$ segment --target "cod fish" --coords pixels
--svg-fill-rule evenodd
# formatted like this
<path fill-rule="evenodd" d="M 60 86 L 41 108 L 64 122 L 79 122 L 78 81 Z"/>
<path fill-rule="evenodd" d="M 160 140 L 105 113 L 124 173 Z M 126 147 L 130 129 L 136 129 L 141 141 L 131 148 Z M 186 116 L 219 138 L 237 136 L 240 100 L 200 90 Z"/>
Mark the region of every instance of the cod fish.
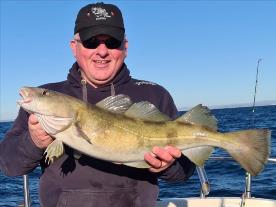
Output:
<path fill-rule="evenodd" d="M 28 87 L 24 87 L 19 91 L 22 99 L 18 101 L 19 105 L 28 112 L 35 114 L 44 130 L 55 139 L 47 148 L 45 152 L 47 161 L 52 162 L 62 156 L 64 152 L 64 143 L 80 153 L 99 159 L 138 168 L 148 168 L 149 166 L 144 160 L 144 154 L 152 150 L 153 146 L 165 146 L 169 145 L 177 147 L 193 162 L 198 166 L 202 166 L 209 157 L 215 147 L 223 148 L 248 172 L 255 177 L 264 167 L 270 154 L 270 140 L 271 132 L 267 129 L 254 129 L 223 133 L 217 132 L 217 121 L 208 108 L 199 104 L 183 115 L 175 120 L 171 120 L 169 117 L 162 113 L 152 104 L 146 101 L 137 103 L 133 103 L 128 96 L 122 94 L 108 97 L 94 105 L 89 104 L 78 99 L 61 93 L 42 88 Z"/>

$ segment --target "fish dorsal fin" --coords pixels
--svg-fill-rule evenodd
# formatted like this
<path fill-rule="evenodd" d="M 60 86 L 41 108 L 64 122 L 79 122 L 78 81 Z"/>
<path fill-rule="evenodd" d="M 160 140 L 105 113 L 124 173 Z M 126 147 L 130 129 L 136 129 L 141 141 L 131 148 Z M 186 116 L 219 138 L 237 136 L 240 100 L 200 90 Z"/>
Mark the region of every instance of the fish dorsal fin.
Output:
<path fill-rule="evenodd" d="M 170 119 L 168 116 L 162 113 L 151 103 L 147 101 L 144 101 L 133 104 L 125 113 L 125 116 L 132 118 L 142 119 L 143 120 L 157 122 L 162 122 L 169 121 Z"/>
<path fill-rule="evenodd" d="M 132 104 L 132 102 L 129 96 L 122 94 L 118 94 L 120 95 L 110 96 L 97 103 L 96 106 L 102 109 L 109 111 L 113 113 L 121 114 L 128 110 Z"/>
<path fill-rule="evenodd" d="M 176 120 L 176 121 L 181 122 L 195 124 L 201 125 L 209 128 L 213 130 L 217 131 L 217 120 L 214 115 L 212 115 L 210 110 L 208 107 L 204 106 L 201 104 L 198 105 L 194 107 Z"/>
<path fill-rule="evenodd" d="M 73 120 L 72 118 L 65 118 L 61 117 L 49 116 L 39 114 L 35 114 L 41 126 L 48 134 L 53 135 L 54 135 L 63 130 L 71 124 Z"/>

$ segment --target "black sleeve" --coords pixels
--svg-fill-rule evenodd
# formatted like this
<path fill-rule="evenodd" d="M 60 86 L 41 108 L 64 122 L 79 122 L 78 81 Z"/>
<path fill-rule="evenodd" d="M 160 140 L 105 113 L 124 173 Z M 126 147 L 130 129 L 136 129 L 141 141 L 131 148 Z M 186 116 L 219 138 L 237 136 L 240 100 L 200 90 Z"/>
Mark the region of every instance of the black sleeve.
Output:
<path fill-rule="evenodd" d="M 41 159 L 42 159 L 44 150 L 40 149 L 36 147 L 31 138 L 28 129 L 28 120 L 29 114 L 22 109 L 20 109 L 19 113 L 11 129 L 7 133 L 4 138 L 0 143 L 0 170 L 5 174 L 9 176 L 15 176 L 27 174 L 37 167 Z"/>
<path fill-rule="evenodd" d="M 167 169 L 159 174 L 158 178 L 171 182 L 175 182 L 184 181 L 188 179 L 189 177 L 193 175 L 195 168 L 195 164 L 190 161 L 189 159 L 182 154 L 180 158 L 179 158 L 174 162 L 172 166 L 171 166 Z"/>

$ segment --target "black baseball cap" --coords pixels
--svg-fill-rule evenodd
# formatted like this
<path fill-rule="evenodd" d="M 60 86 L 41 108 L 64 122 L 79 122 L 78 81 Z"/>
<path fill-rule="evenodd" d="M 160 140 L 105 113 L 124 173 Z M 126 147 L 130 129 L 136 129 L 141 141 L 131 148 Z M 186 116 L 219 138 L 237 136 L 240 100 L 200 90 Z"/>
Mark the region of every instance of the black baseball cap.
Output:
<path fill-rule="evenodd" d="M 80 9 L 75 22 L 74 34 L 79 33 L 81 41 L 84 41 L 92 37 L 97 35 L 102 34 L 108 35 L 120 41 L 123 41 L 125 32 L 123 19 L 122 14 L 119 8 L 112 4 L 106 4 L 102 2 L 101 3 L 91 4 L 87 5 Z"/>

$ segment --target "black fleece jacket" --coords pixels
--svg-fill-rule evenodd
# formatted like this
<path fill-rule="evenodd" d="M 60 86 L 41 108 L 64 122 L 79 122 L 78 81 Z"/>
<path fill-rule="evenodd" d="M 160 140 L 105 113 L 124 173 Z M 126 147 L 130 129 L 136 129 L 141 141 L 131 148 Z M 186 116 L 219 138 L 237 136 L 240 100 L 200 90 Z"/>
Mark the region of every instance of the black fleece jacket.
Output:
<path fill-rule="evenodd" d="M 65 145 L 65 154 L 53 163 L 49 165 L 45 164 L 43 155 L 44 151 L 36 147 L 30 137 L 28 130 L 28 113 L 21 109 L 11 129 L 0 144 L 0 168 L 6 175 L 11 176 L 23 175 L 32 171 L 40 164 L 42 169 L 42 174 L 40 180 L 40 187 L 39 191 L 41 206 L 49 207 L 60 206 L 99 206 L 103 207 L 108 206 L 117 206 L 124 207 L 137 206 L 150 207 L 154 206 L 157 199 L 159 190 L 158 185 L 158 178 L 170 181 L 182 181 L 191 176 L 196 166 L 184 156 L 180 158 L 169 168 L 161 173 L 152 173 L 145 169 L 138 169 L 129 167 L 122 165 L 118 165 L 83 155 L 78 159 L 74 159 L 74 150 Z M 78 98 L 83 100 L 83 92 L 87 90 L 87 101 L 93 105 L 114 93 L 119 94 L 126 94 L 131 98 L 133 102 L 148 101 L 155 105 L 159 110 L 172 118 L 176 118 L 177 112 L 176 108 L 171 96 L 163 87 L 151 82 L 132 79 L 125 64 L 122 68 L 111 84 L 103 87 L 95 88 L 88 84 L 82 85 L 81 76 L 77 63 L 75 63 L 70 70 L 66 81 L 56 83 L 52 83 L 41 86 L 42 87 L 61 92 Z"/>

